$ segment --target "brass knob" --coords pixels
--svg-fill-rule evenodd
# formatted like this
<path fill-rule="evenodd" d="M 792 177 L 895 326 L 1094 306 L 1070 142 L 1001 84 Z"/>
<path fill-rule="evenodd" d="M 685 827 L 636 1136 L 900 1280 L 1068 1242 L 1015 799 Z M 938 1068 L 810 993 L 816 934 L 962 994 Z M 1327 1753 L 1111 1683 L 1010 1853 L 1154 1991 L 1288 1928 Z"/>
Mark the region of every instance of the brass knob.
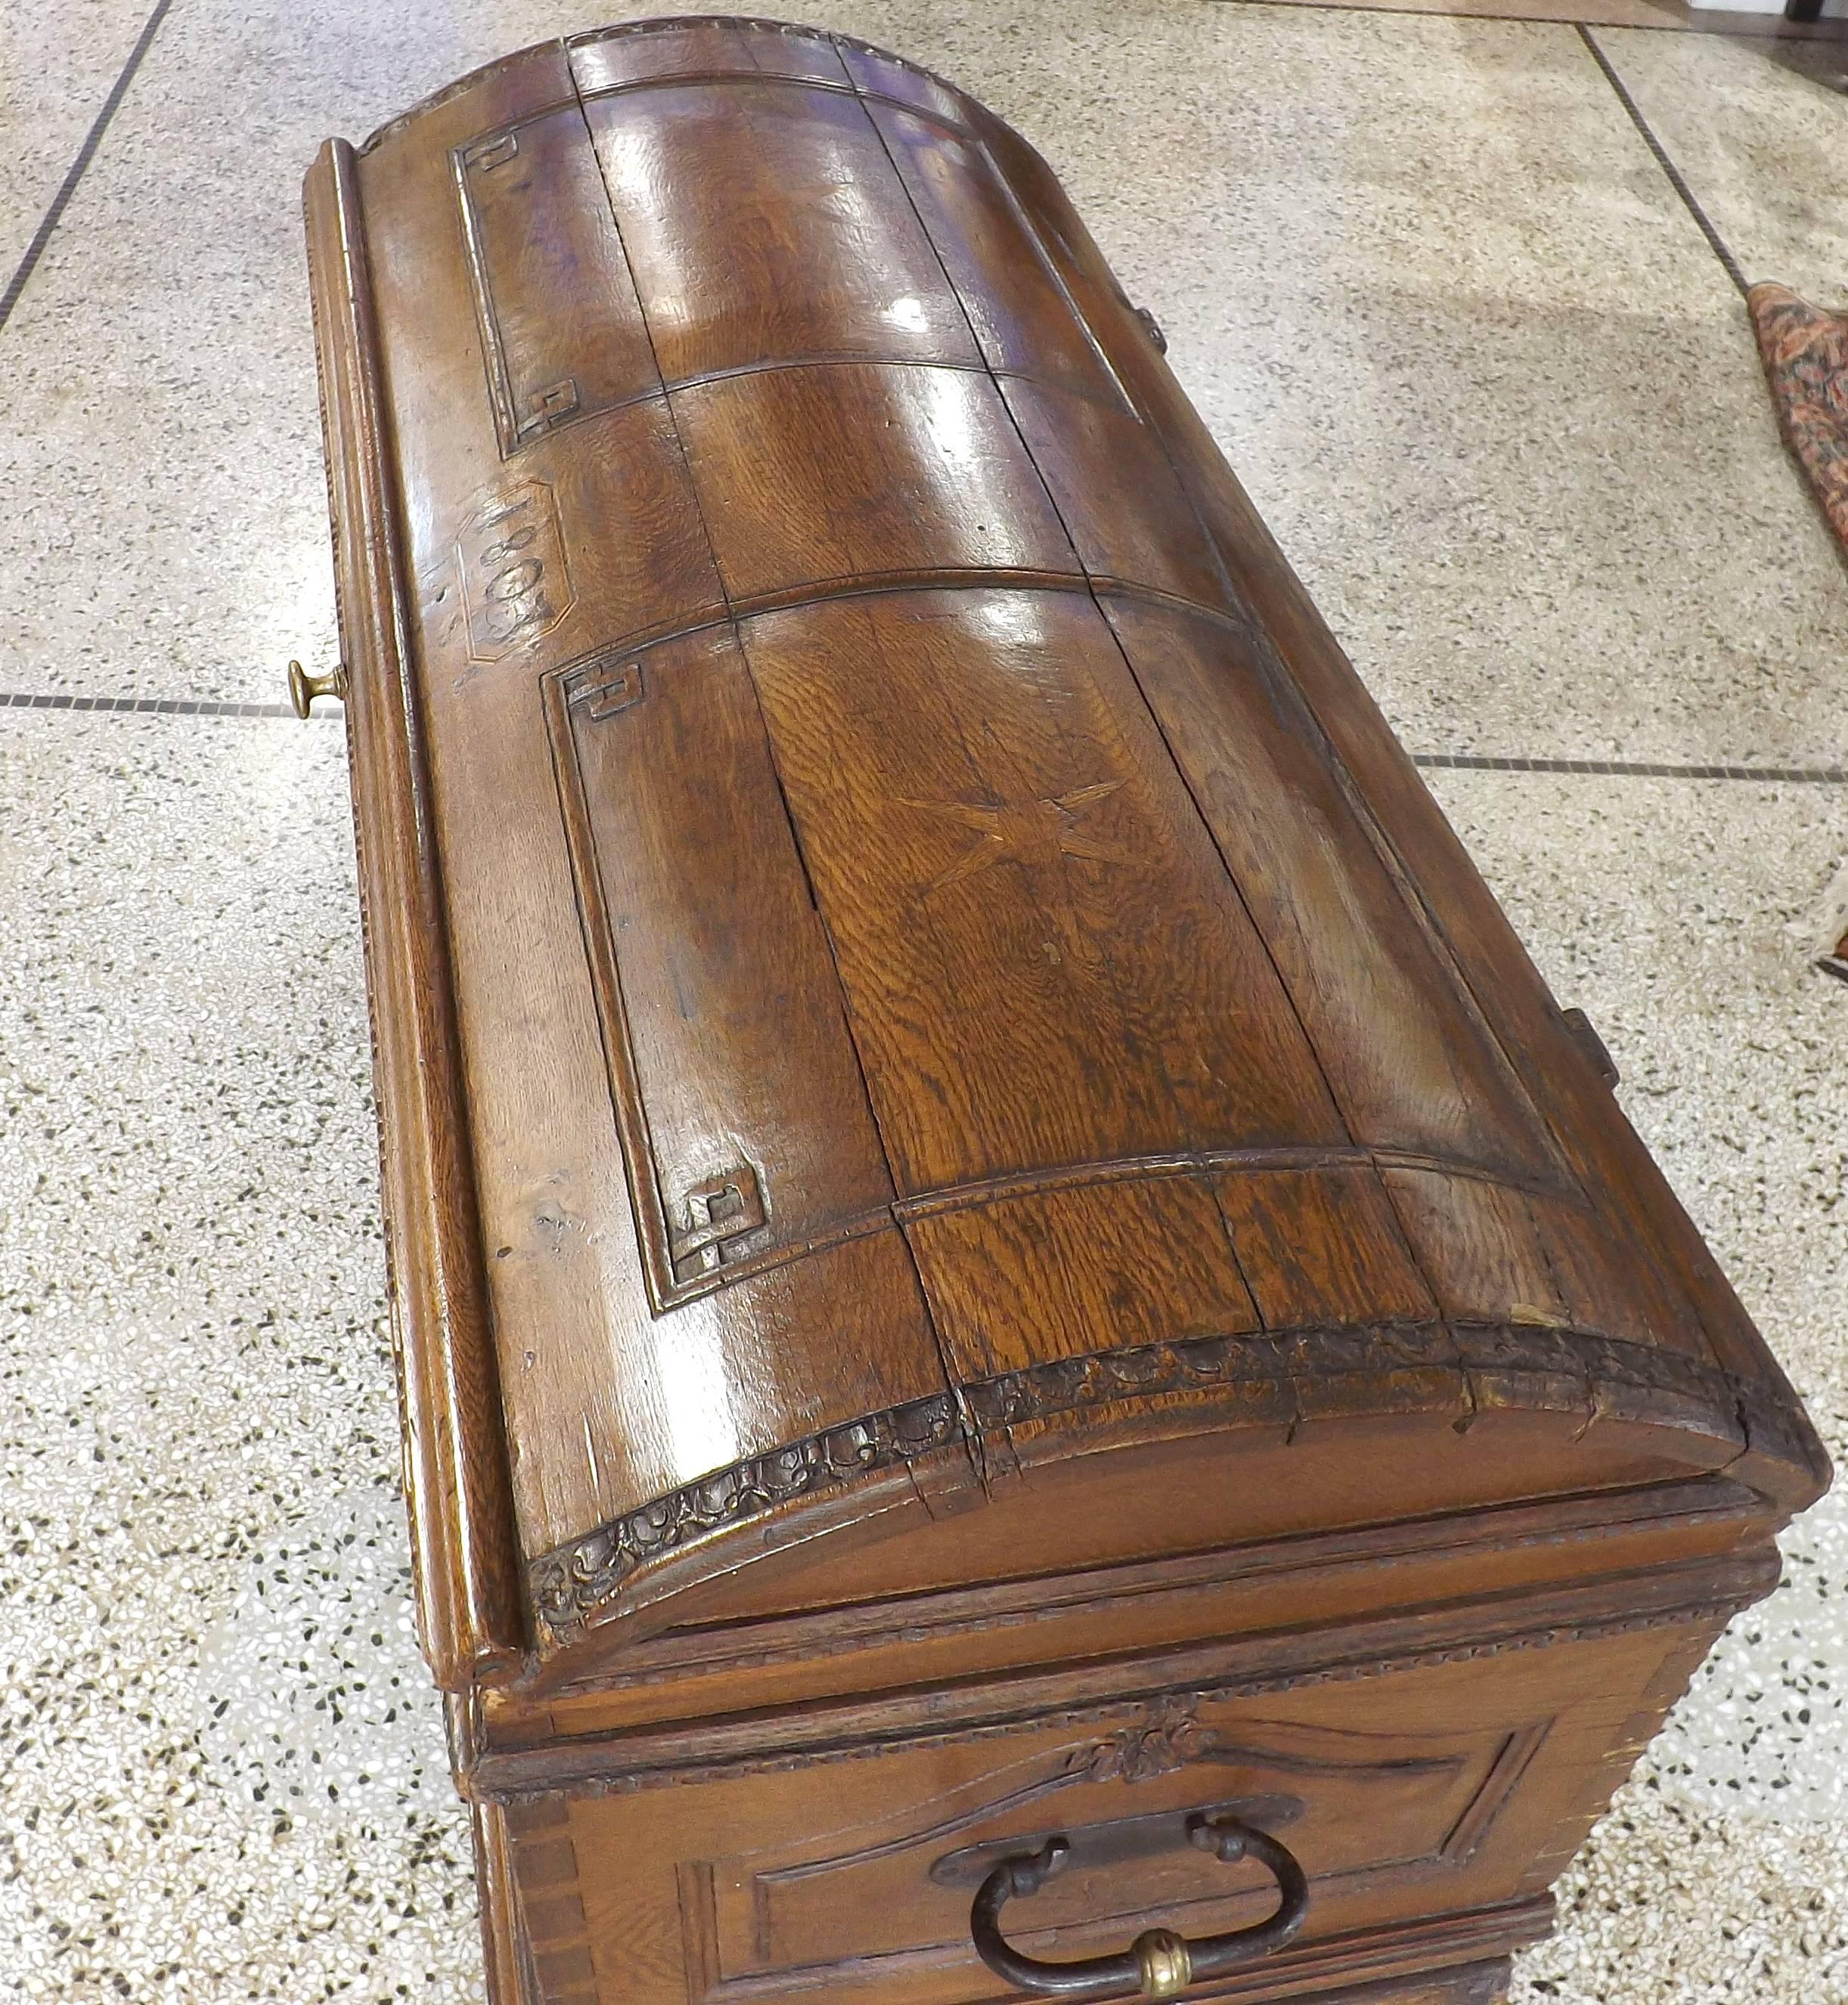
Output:
<path fill-rule="evenodd" d="M 344 663 L 339 664 L 327 675 L 315 677 L 306 672 L 298 661 L 290 661 L 288 669 L 288 690 L 296 715 L 304 721 L 309 718 L 312 703 L 317 697 L 327 697 L 345 701 L 350 688 L 349 672 Z"/>
<path fill-rule="evenodd" d="M 1182 1937 L 1165 1928 L 1147 1931 L 1132 1944 L 1144 1996 L 1151 2001 L 1178 1998 L 1192 1983 L 1192 1967 L 1189 1943 Z"/>

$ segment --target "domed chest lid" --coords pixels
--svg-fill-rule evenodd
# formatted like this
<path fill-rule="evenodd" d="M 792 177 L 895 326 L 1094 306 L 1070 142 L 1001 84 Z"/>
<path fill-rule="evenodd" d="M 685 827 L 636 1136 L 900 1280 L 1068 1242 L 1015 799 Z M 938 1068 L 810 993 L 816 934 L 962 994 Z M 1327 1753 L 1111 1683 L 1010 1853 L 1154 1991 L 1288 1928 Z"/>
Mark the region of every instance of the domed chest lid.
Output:
<path fill-rule="evenodd" d="M 961 1578 L 1733 1468 L 1787 1501 L 1815 1486 L 1817 1452 L 1787 1387 L 1256 518 L 1042 163 L 961 93 L 846 39 L 746 23 L 672 23 L 542 47 L 466 80 L 353 152 L 331 145 L 308 186 L 394 1255 L 427 1641 L 454 1680 L 648 1613 Z"/>

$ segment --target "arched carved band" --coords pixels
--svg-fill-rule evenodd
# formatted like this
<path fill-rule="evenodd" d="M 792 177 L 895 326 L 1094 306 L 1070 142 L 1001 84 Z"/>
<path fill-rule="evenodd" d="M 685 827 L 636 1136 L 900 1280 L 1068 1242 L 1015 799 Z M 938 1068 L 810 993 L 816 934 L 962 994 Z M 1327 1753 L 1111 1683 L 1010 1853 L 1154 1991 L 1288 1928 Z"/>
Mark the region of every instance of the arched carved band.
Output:
<path fill-rule="evenodd" d="M 1103 1405 L 1237 1401 L 1239 1419 L 1298 1426 L 1323 1413 L 1451 1412 L 1460 1429 L 1491 1407 L 1582 1413 L 1587 1424 L 1612 1417 L 1687 1429 L 1803 1467 L 1803 1441 L 1765 1389 L 1685 1356 L 1572 1329 L 1512 1325 L 1382 1325 L 1265 1336 L 1209 1337 L 1098 1353 L 1003 1374 L 867 1416 L 722 1470 L 536 1558 L 528 1572 L 532 1603 L 547 1642 L 565 1642 L 617 1599 L 630 1578 L 666 1555 L 726 1528 L 765 1518 L 802 1498 L 850 1487 L 1019 1424 Z"/>

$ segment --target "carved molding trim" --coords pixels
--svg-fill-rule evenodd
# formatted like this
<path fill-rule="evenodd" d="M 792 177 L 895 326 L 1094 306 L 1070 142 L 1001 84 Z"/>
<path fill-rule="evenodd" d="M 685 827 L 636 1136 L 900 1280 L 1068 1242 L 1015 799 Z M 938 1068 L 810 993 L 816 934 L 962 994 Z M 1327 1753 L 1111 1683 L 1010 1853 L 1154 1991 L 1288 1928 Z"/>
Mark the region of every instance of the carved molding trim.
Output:
<path fill-rule="evenodd" d="M 405 111 L 373 130 L 354 149 L 364 156 L 418 119 L 507 72 L 557 50 L 568 61 L 571 51 L 584 47 L 711 25 L 744 28 L 759 33 L 821 41 L 877 58 L 938 88 L 995 121 L 958 86 L 941 75 L 879 46 L 845 33 L 764 18 L 693 14 L 625 22 L 529 45 L 482 66 L 419 100 Z M 525 114 L 529 119 L 558 110 L 578 110 L 581 100 L 574 89 L 572 94 Z M 687 76 L 669 75 L 659 81 L 671 84 L 698 79 L 690 72 Z M 861 89 L 854 94 L 877 97 L 882 93 Z M 841 89 L 813 79 L 816 87 Z M 921 107 L 896 100 L 908 111 Z"/>
<path fill-rule="evenodd" d="M 541 1557 L 529 1570 L 534 1606 L 555 1640 L 577 1628 L 642 1564 L 703 1534 L 765 1515 L 796 1499 L 901 1466 L 964 1438 L 964 1425 L 954 1396 L 947 1392 L 869 1415 L 757 1458 L 734 1464 Z"/>
<path fill-rule="evenodd" d="M 659 1638 L 628 1645 L 619 1661 L 600 1661 L 557 1687 L 560 1695 L 672 1683 L 692 1672 L 745 1672 L 780 1664 L 852 1653 L 898 1625 L 894 1599 L 862 1603 L 863 1610 L 884 1610 L 884 1628 L 839 1627 L 797 1614 L 754 1625 L 750 1644 L 728 1637 L 723 1652 L 689 1656 L 660 1650 Z M 1628 1515 L 1607 1514 L 1540 1526 L 1531 1515 L 1551 1505 L 1503 1505 L 1472 1517 L 1484 1531 L 1486 1550 L 1541 1549 L 1600 1540 L 1614 1529 L 1634 1529 L 1639 1524 L 1705 1522 L 1737 1516 L 1744 1491 L 1734 1485 L 1732 1502 L 1705 1477 L 1691 1476 L 1626 1496 Z M 1045 1620 L 1045 1600 L 1029 1596 L 997 1602 L 978 1588 L 930 1595 L 923 1603 L 907 1600 L 905 1628 L 948 1636 L 1015 1628 Z M 1151 1591 L 1142 1578 L 1145 1569 L 1174 1565 L 1172 1560 L 1133 1561 L 1066 1578 L 1091 1580 L 1093 1590 L 1058 1604 L 1055 1614 L 1072 1607 L 1095 1608 L 1147 1592 L 1227 1592 L 1247 1576 L 1238 1568 L 1178 1579 Z M 1340 1531 L 1263 1541 L 1249 1550 L 1260 1554 L 1300 1543 L 1319 1550 L 1332 1540 L 1370 1538 L 1367 1532 L 1345 1527 Z M 1314 1571 L 1379 1564 L 1351 1543 L 1332 1556 L 1297 1562 Z M 1424 1559 L 1465 1549 L 1453 1544 L 1394 1547 L 1392 1556 Z M 943 1612 L 943 1603 L 972 1593 L 983 1596 L 979 1605 Z M 1655 1510 L 1635 1508 L 1639 1499 L 1671 1496 L 1678 1500 Z M 1495 1519 L 1509 1512 L 1524 1513 L 1518 1526 L 1493 1529 Z M 1686 1502 L 1684 1492 L 1702 1491 L 1699 1505 Z M 1112 1576 L 1135 1574 L 1133 1585 Z M 452 1766 L 460 1769 L 468 1762 L 452 1756 Z"/>
<path fill-rule="evenodd" d="M 838 1490 L 964 1441 L 978 1448 L 984 1435 L 1098 1406 L 1235 1399 L 1241 1416 L 1298 1427 L 1323 1410 L 1359 1413 L 1454 1410 L 1460 1428 L 1484 1409 L 1509 1406 L 1583 1413 L 1586 1424 L 1615 1417 L 1687 1427 L 1801 1465 L 1801 1441 L 1762 1390 L 1691 1357 L 1576 1329 L 1540 1326 L 1389 1324 L 1268 1336 L 1209 1337 L 1098 1353 L 1002 1375 L 864 1417 L 715 1473 L 533 1559 L 528 1571 L 532 1601 L 549 1645 L 564 1643 L 617 1598 L 628 1578 L 651 1563 L 702 1537 L 767 1515 L 817 1491 Z"/>
<path fill-rule="evenodd" d="M 1151 1721 L 1165 1713 L 1189 1718 L 1204 1703 L 1279 1694 L 1331 1684 L 1351 1683 L 1523 1652 L 1600 1641 L 1653 1631 L 1723 1627 L 1752 1596 L 1717 1598 L 1709 1591 L 1680 1603 L 1599 1619 L 1551 1623 L 1464 1642 L 1278 1670 L 1242 1677 L 1214 1677 L 1163 1691 L 917 1733 L 883 1733 L 761 1754 L 718 1754 L 652 1766 L 612 1764 L 606 1751 L 594 1742 L 579 1748 L 557 1742 L 537 1750 L 483 1751 L 471 1772 L 458 1775 L 458 1787 L 469 1801 L 509 1803 L 567 1790 L 574 1796 L 624 1795 L 721 1778 L 782 1773 L 924 1748 L 967 1745 L 1019 1735 L 1023 1728 L 1085 1727 L 1115 1721 L 1126 1722 L 1119 1739 L 1126 1748 L 1142 1740 Z"/>
<path fill-rule="evenodd" d="M 1214 1729 L 1202 1727 L 1197 1716 L 1198 1699 L 1170 1694 L 1151 1704 L 1143 1720 L 1131 1722 L 1083 1753 L 1076 1763 L 1085 1781 L 1094 1782 L 1119 1779 L 1135 1784 L 1178 1771 L 1191 1763 L 1210 1758 L 1219 1751 L 1226 1737 Z"/>

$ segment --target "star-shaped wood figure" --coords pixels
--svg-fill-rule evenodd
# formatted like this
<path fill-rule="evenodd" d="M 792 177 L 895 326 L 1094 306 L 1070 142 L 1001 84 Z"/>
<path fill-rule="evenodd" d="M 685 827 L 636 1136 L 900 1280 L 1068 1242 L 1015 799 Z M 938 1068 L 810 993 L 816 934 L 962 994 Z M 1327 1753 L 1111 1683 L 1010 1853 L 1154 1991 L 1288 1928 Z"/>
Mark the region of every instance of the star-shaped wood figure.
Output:
<path fill-rule="evenodd" d="M 1079 857 L 1100 862 L 1123 862 L 1123 854 L 1085 833 L 1077 824 L 1081 816 L 1126 784 L 1121 778 L 1094 783 L 1056 797 L 993 805 L 907 800 L 903 805 L 943 816 L 977 833 L 979 839 L 926 889 L 928 896 L 1001 862 L 1014 862 L 1033 868 L 1057 865 L 1063 856 Z"/>

